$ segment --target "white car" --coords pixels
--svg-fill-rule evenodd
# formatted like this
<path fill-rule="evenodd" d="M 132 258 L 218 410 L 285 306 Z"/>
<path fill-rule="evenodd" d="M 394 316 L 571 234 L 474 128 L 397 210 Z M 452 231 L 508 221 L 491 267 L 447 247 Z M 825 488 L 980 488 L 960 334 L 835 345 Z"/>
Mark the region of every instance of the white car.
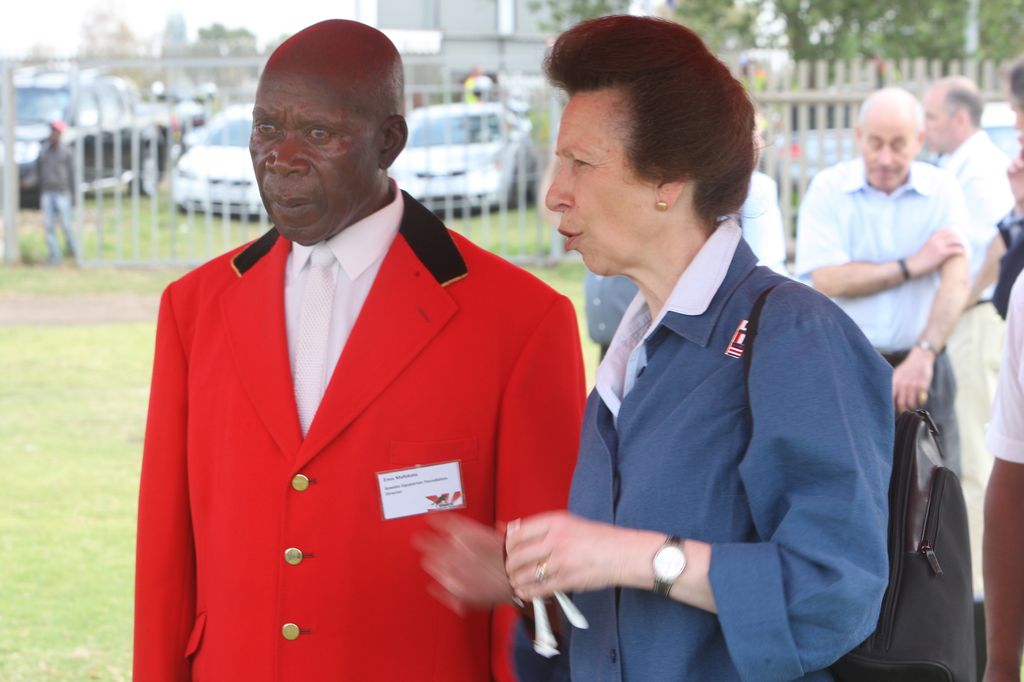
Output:
<path fill-rule="evenodd" d="M 175 203 L 183 212 L 190 209 L 200 212 L 246 216 L 257 216 L 264 211 L 248 147 L 252 126 L 252 104 L 230 106 L 212 118 L 206 125 L 189 136 L 187 151 L 179 158 L 174 171 L 172 195 Z"/>
<path fill-rule="evenodd" d="M 520 199 L 532 201 L 537 167 L 531 148 L 531 125 L 529 120 L 498 102 L 462 103 L 428 106 L 413 110 L 407 118 L 409 136 L 405 149 L 388 171 L 403 189 L 429 208 L 443 211 L 448 205 L 457 210 L 467 207 L 478 209 L 517 205 Z"/>
<path fill-rule="evenodd" d="M 1007 102 L 990 102 L 985 105 L 981 119 L 981 126 L 996 145 L 1011 159 L 1017 157 L 1021 152 L 1020 138 L 1022 133 L 1015 128 L 1016 114 Z"/>

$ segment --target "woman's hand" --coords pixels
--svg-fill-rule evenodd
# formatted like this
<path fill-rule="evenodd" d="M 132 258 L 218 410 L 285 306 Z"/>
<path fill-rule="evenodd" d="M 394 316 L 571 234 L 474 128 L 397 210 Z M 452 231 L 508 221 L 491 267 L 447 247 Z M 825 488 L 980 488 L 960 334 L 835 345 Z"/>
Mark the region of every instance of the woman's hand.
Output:
<path fill-rule="evenodd" d="M 572 592 L 596 590 L 612 586 L 645 586 L 645 573 L 650 573 L 650 580 L 653 585 L 653 573 L 650 567 L 651 559 L 664 540 L 663 534 L 632 530 L 583 519 L 565 512 L 552 512 L 509 523 L 505 546 L 507 554 L 505 567 L 516 596 L 524 600 L 552 595 L 555 591 Z"/>
<path fill-rule="evenodd" d="M 437 582 L 428 589 L 432 595 L 460 615 L 472 608 L 489 608 L 495 603 L 512 602 L 513 595 L 504 566 L 503 536 L 501 532 L 457 513 L 443 512 L 428 515 L 427 522 L 434 532 L 417 536 L 412 542 L 423 553 L 422 564 L 424 569 Z"/>

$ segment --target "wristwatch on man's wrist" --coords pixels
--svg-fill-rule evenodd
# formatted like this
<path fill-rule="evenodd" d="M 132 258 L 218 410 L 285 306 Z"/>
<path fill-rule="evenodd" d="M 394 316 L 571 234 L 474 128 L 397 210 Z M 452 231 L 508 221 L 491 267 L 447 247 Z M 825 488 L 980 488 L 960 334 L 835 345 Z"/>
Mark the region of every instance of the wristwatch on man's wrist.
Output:
<path fill-rule="evenodd" d="M 653 566 L 655 578 L 653 591 L 660 596 L 668 596 L 674 583 L 684 571 L 687 561 L 683 551 L 682 540 L 675 536 L 667 537 L 666 542 L 658 549 L 653 558 Z"/>
<path fill-rule="evenodd" d="M 915 346 L 929 353 L 934 357 L 938 354 L 937 350 L 933 344 L 929 340 L 923 339 L 916 342 Z"/>

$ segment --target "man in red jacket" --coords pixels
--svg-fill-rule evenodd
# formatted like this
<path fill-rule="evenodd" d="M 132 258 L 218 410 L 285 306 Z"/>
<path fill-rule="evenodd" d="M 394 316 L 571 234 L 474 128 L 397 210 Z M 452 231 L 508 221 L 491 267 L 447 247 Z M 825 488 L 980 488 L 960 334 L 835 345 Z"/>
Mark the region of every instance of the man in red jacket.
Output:
<path fill-rule="evenodd" d="M 258 240 L 202 266 L 169 286 L 162 299 L 141 482 L 138 530 L 134 674 L 139 682 L 314 680 L 511 680 L 507 659 L 511 620 L 504 607 L 460 615 L 429 594 L 439 590 L 424 573 L 412 539 L 424 533 L 430 512 L 457 514 L 489 525 L 565 505 L 583 406 L 583 379 L 577 327 L 571 303 L 534 278 L 454 234 L 387 177 L 387 169 L 405 145 L 401 63 L 395 47 L 378 31 L 354 22 L 327 21 L 307 28 L 281 45 L 269 59 L 258 87 L 250 147 L 263 200 L 275 228 Z"/>

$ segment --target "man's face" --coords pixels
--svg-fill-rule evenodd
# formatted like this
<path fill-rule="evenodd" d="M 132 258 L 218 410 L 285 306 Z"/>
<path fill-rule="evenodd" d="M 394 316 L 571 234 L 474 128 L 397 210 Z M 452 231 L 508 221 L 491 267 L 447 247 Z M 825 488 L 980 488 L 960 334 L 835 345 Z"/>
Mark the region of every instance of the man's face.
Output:
<path fill-rule="evenodd" d="M 311 245 L 330 237 L 378 209 L 387 191 L 386 169 L 397 153 L 388 153 L 388 126 L 353 105 L 353 92 L 347 88 L 291 72 L 265 72 L 260 82 L 255 102 L 250 150 L 262 199 L 272 221 L 284 238 L 305 245 Z"/>
<path fill-rule="evenodd" d="M 925 138 L 929 149 L 942 154 L 947 154 L 956 150 L 957 142 L 956 117 L 949 114 L 948 108 L 945 101 L 946 91 L 942 89 L 933 89 L 928 91 L 923 99 L 923 106 L 925 114 Z"/>
<path fill-rule="evenodd" d="M 856 129 L 858 145 L 865 164 L 868 182 L 872 187 L 889 194 L 904 184 L 908 180 L 910 165 L 920 150 L 923 140 L 923 132 L 919 131 L 912 112 L 905 107 L 893 107 L 881 102 L 870 109 L 864 123 Z"/>

